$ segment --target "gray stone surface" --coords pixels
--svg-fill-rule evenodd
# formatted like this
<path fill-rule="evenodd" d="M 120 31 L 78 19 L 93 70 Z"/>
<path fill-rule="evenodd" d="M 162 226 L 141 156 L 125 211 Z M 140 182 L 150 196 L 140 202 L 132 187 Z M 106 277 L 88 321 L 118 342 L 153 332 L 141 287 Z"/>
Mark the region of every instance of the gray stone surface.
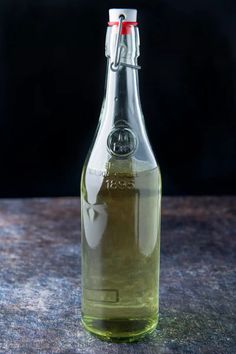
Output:
<path fill-rule="evenodd" d="M 235 261 L 236 253 L 235 220 L 236 198 L 230 197 L 215 198 L 191 197 L 163 198 L 161 257 L 160 302 L 160 322 L 157 330 L 143 341 L 131 344 L 116 344 L 103 342 L 84 331 L 80 322 L 80 241 L 79 236 L 80 222 L 79 199 L 73 198 L 19 200 L 0 200 L 0 353 L 69 353 L 98 354 L 181 353 L 236 353 L 236 342 L 235 333 L 236 297 L 235 293 L 236 283 Z"/>

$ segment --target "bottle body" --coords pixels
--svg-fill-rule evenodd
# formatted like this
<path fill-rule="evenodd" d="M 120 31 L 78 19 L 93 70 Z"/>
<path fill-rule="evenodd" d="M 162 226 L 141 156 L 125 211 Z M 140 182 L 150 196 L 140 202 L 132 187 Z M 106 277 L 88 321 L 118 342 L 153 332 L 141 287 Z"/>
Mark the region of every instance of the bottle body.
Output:
<path fill-rule="evenodd" d="M 158 318 L 159 259 L 160 245 L 160 175 L 158 167 L 153 169 L 136 172 L 126 169 L 119 169 L 115 164 L 114 171 L 108 169 L 105 173 L 88 168 L 84 169 L 84 176 L 82 180 L 82 211 L 83 215 L 82 230 L 83 295 L 82 304 L 82 315 L 85 326 L 92 332 L 110 339 L 132 340 L 156 327 Z M 86 193 L 89 188 L 90 194 Z"/>
<path fill-rule="evenodd" d="M 85 328 L 103 338 L 112 340 L 131 341 L 136 339 L 155 328 L 158 320 L 158 308 L 160 247 L 161 174 L 147 137 L 139 98 L 137 70 L 133 68 L 122 66 L 115 72 L 110 69 L 112 58 L 108 56 L 108 63 L 105 98 L 103 102 L 99 125 L 93 144 L 85 163 L 81 180 L 81 200 L 82 232 L 81 237 L 82 265 L 82 320 Z M 123 60 L 127 63 L 136 64 L 138 40 L 137 29 L 131 28 L 129 33 L 130 37 L 124 36 L 123 40 L 127 50 L 123 54 Z M 113 37 L 117 36 L 115 27 L 108 29 L 106 49 L 115 42 Z"/>

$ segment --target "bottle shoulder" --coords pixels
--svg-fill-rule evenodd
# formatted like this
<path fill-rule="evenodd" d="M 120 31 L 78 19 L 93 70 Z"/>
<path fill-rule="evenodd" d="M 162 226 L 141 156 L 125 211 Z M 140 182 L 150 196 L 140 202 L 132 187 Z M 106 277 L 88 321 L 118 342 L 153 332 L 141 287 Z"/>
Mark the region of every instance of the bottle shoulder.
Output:
<path fill-rule="evenodd" d="M 132 162 L 133 168 L 138 171 L 143 171 L 152 169 L 158 167 L 158 165 L 146 132 L 144 125 L 142 127 L 132 126 L 121 120 L 117 121 L 115 124 L 111 124 L 108 120 L 101 118 L 97 129 L 90 149 L 86 160 L 86 164 L 95 167 L 100 170 L 105 168 L 109 161 L 117 161 L 118 166 L 125 165 L 125 161 Z"/>

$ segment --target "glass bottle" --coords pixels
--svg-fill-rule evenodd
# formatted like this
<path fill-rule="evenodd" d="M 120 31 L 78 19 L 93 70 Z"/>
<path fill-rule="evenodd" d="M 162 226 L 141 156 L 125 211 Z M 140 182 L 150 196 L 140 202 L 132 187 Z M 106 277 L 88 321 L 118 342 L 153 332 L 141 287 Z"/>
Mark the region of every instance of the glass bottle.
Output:
<path fill-rule="evenodd" d="M 154 330 L 158 322 L 160 241 L 161 174 L 152 151 L 146 132 L 139 94 L 137 57 L 139 56 L 139 33 L 136 20 L 137 9 L 111 9 L 106 38 L 106 46 L 107 68 L 105 93 L 98 126 L 92 146 L 85 162 L 81 178 L 82 250 L 82 322 L 86 329 L 104 339 L 116 341 L 133 341 Z"/>

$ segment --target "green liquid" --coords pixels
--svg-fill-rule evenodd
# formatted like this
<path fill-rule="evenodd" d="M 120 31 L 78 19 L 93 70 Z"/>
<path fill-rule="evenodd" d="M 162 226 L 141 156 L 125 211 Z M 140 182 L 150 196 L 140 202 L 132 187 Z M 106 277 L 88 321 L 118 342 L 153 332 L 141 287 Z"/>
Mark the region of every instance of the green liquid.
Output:
<path fill-rule="evenodd" d="M 82 300 L 82 322 L 87 330 L 106 340 L 121 341 L 133 341 L 154 330 L 158 321 L 159 263 L 160 245 L 160 189 L 161 183 L 159 169 L 155 169 L 134 173 L 121 162 L 117 173 L 117 166 L 110 165 L 105 175 L 93 170 L 87 170 L 82 179 L 82 279 L 83 283 Z"/>

